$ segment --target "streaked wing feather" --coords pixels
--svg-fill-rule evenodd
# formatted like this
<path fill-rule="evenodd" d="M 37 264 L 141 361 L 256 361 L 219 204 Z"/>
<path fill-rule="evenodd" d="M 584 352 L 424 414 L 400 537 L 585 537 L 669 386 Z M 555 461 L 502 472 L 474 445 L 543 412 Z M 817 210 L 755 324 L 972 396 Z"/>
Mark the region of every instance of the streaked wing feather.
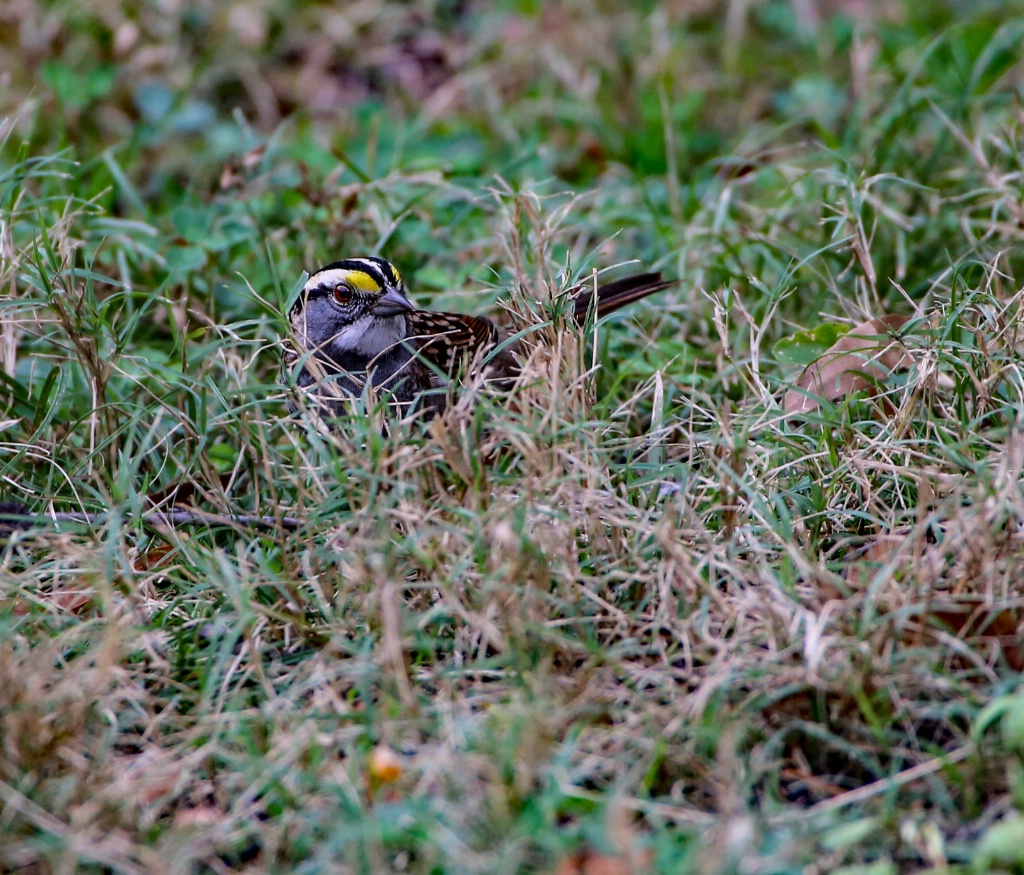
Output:
<path fill-rule="evenodd" d="M 498 329 L 492 321 L 486 318 L 468 315 L 427 311 L 417 311 L 407 316 L 409 339 L 415 343 L 420 354 L 424 359 L 446 373 L 453 374 L 465 358 L 496 343 L 498 338 Z"/>

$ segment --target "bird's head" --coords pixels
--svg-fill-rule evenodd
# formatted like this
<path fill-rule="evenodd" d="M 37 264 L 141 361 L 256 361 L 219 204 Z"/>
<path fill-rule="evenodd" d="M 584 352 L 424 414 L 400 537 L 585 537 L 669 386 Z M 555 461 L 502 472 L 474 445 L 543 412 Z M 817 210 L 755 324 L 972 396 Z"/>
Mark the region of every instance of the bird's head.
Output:
<path fill-rule="evenodd" d="M 344 356 L 362 356 L 373 358 L 406 337 L 405 315 L 416 309 L 406 295 L 401 275 L 393 265 L 383 259 L 373 256 L 347 259 L 329 264 L 310 275 L 289 314 L 289 320 L 295 334 L 307 349 L 317 350 L 336 360 Z"/>

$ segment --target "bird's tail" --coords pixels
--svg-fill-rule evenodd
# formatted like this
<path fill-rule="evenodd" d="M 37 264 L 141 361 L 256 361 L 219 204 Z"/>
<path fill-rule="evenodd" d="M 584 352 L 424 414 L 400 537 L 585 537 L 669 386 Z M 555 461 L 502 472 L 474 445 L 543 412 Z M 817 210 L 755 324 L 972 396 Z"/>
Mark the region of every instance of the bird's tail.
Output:
<path fill-rule="evenodd" d="M 660 273 L 650 272 L 627 277 L 599 286 L 595 292 L 592 287 L 585 290 L 573 300 L 573 314 L 578 324 L 583 324 L 592 307 L 596 310 L 595 317 L 599 319 L 627 305 L 675 285 L 679 281 L 664 279 Z"/>

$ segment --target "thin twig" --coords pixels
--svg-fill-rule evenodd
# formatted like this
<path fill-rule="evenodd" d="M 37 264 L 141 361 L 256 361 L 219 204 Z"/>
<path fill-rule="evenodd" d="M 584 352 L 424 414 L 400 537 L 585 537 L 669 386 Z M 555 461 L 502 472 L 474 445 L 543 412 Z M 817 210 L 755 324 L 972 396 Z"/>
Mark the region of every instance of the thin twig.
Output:
<path fill-rule="evenodd" d="M 142 522 L 160 526 L 206 525 L 221 525 L 272 530 L 279 529 L 294 531 L 300 528 L 303 521 L 297 517 L 238 514 L 220 514 L 187 510 L 145 512 L 141 518 Z M 33 513 L 22 507 L 0 509 L 0 531 L 6 528 L 28 528 L 44 521 L 55 522 L 72 522 L 90 524 L 100 522 L 107 516 L 107 512 L 73 512 Z"/>
<path fill-rule="evenodd" d="M 939 771 L 946 766 L 960 762 L 976 752 L 976 746 L 971 742 L 962 747 L 909 768 L 890 777 L 884 778 L 817 803 L 798 814 L 788 814 L 773 818 L 770 822 L 777 823 L 787 822 L 796 818 L 802 819 L 832 812 L 849 805 L 862 802 L 872 797 Z"/>

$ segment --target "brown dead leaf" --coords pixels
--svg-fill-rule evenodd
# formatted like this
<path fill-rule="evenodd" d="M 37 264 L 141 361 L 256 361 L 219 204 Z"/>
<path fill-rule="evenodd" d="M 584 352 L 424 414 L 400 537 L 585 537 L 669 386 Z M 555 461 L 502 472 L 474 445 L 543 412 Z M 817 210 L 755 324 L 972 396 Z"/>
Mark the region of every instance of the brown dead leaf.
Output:
<path fill-rule="evenodd" d="M 177 548 L 169 544 L 157 544 L 138 554 L 134 559 L 132 563 L 133 570 L 137 572 L 151 571 L 167 567 L 172 563 Z"/>
<path fill-rule="evenodd" d="M 788 390 L 784 398 L 783 409 L 787 415 L 804 414 L 814 411 L 820 406 L 820 399 L 832 401 L 860 391 L 873 392 L 877 382 L 887 378 L 897 371 L 908 369 L 913 360 L 903 346 L 892 335 L 908 322 L 911 317 L 889 314 L 863 322 L 841 338 L 816 361 L 805 368 L 793 389 Z"/>
<path fill-rule="evenodd" d="M 875 537 L 846 568 L 846 579 L 855 589 L 865 589 L 869 587 L 879 569 L 898 555 L 908 542 L 908 535 L 901 533 L 878 533 Z"/>
<path fill-rule="evenodd" d="M 983 600 L 976 597 L 961 597 L 952 600 L 939 602 L 931 606 L 930 615 L 942 626 L 948 628 L 950 632 L 974 647 L 994 650 L 1001 654 L 1010 668 L 1017 672 L 1024 671 L 1024 650 L 1018 630 L 1020 625 L 1018 612 L 1009 609 L 985 604 Z"/>
<path fill-rule="evenodd" d="M 67 589 L 50 589 L 41 591 L 38 597 L 40 602 L 47 602 L 56 606 L 59 610 L 78 615 L 93 607 L 94 593 L 88 589 L 79 589 L 72 587 Z M 9 609 L 14 616 L 24 617 L 30 615 L 32 611 L 31 604 L 27 601 L 21 598 L 9 600 L 0 600 L 0 610 Z"/>
<path fill-rule="evenodd" d="M 50 600 L 62 610 L 70 613 L 79 614 L 92 605 L 93 601 L 93 594 L 91 590 L 81 590 L 73 587 L 68 589 L 54 590 L 50 596 Z"/>
<path fill-rule="evenodd" d="M 229 488 L 232 476 L 230 472 L 224 472 L 217 475 L 216 481 L 211 481 L 201 485 L 195 480 L 191 478 L 178 479 L 162 489 L 149 493 L 147 497 L 151 509 L 164 510 L 170 507 L 195 503 L 197 495 L 201 497 L 211 492 L 215 493 L 219 490 L 213 484 L 218 483 L 220 492 L 224 492 Z"/>
<path fill-rule="evenodd" d="M 941 569 L 939 580 L 946 591 L 927 601 L 918 621 L 902 631 L 903 642 L 914 647 L 942 642 L 939 632 L 951 634 L 968 644 L 974 650 L 1000 656 L 1011 669 L 1018 672 L 1024 671 L 1024 645 L 1019 631 L 1024 617 L 1020 609 L 993 604 L 982 595 L 958 591 L 962 583 L 972 583 L 957 576 L 941 546 L 923 539 L 916 543 L 909 534 L 880 533 L 848 567 L 847 581 L 857 589 L 865 589 L 871 585 L 879 569 L 894 561 L 894 575 L 922 579 L 921 568 Z"/>
<path fill-rule="evenodd" d="M 600 854 L 590 850 L 581 850 L 563 858 L 555 871 L 557 875 L 635 875 L 647 871 L 653 856 L 649 850 L 635 854 L 613 855 Z"/>
<path fill-rule="evenodd" d="M 606 811 L 605 836 L 608 843 L 608 853 L 602 853 L 586 845 L 561 859 L 555 871 L 556 875 L 639 875 L 650 870 L 653 854 L 651 849 L 642 845 L 634 814 L 620 799 L 614 799 Z"/>

